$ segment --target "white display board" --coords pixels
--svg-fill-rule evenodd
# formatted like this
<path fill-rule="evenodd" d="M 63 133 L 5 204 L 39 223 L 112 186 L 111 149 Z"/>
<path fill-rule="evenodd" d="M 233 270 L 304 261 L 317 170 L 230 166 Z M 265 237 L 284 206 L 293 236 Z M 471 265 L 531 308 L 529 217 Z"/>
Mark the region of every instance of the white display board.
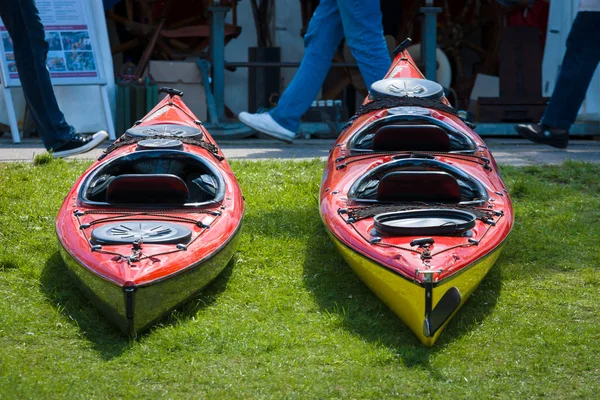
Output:
<path fill-rule="evenodd" d="M 45 32 L 45 38 L 49 45 L 47 65 L 54 86 L 77 85 L 96 85 L 100 87 L 98 93 L 102 100 L 103 108 L 111 139 L 115 139 L 114 125 L 106 88 L 106 81 L 103 71 L 103 63 L 91 3 L 86 0 L 37 0 L 36 3 Z M 15 144 L 20 141 L 12 97 L 10 88 L 20 86 L 20 81 L 14 58 L 12 41 L 4 24 L 0 18 L 0 70 L 9 122 Z"/>

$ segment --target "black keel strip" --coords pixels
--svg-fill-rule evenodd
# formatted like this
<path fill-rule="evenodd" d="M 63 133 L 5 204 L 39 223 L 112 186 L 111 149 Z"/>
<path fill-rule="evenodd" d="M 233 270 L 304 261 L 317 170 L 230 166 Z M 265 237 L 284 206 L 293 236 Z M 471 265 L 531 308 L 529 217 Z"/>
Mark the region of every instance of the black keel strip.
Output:
<path fill-rule="evenodd" d="M 136 332 L 134 322 L 135 300 L 135 293 L 136 287 L 124 287 L 125 302 L 126 318 L 129 333 L 130 337 L 135 338 L 136 336 Z"/>
<path fill-rule="evenodd" d="M 426 313 L 423 329 L 424 336 L 431 337 L 435 334 L 457 309 L 461 305 L 462 297 L 459 291 L 456 287 L 452 287 L 445 293 L 437 304 L 435 308 L 428 313 L 426 309 Z M 428 302 L 430 306 L 425 308 L 431 308 L 431 303 L 426 300 L 426 306 Z"/>

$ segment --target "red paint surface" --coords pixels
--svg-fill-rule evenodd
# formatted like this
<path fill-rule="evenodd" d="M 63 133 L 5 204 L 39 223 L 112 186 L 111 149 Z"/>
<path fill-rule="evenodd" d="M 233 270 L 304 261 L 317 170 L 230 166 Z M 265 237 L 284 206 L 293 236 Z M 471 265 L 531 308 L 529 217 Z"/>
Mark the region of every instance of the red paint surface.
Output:
<path fill-rule="evenodd" d="M 141 285 L 167 278 L 209 257 L 221 248 L 239 228 L 244 211 L 244 202 L 239 185 L 230 167 L 224 158 L 221 162 L 206 150 L 194 145 L 184 144 L 184 151 L 201 156 L 222 173 L 226 188 L 224 200 L 220 203 L 199 207 L 187 207 L 179 209 L 160 209 L 162 214 L 180 216 L 204 221 L 216 217 L 207 215 L 200 211 L 213 210 L 222 213 L 198 240 L 189 245 L 187 250 L 154 257 L 129 264 L 127 260 L 111 255 L 92 251 L 73 213 L 75 210 L 86 211 L 91 210 L 112 212 L 118 211 L 127 212 L 141 211 L 139 208 L 121 208 L 85 205 L 78 198 L 78 192 L 86 176 L 102 164 L 122 155 L 135 151 L 136 143 L 115 150 L 102 160 L 94 162 L 75 183 L 69 192 L 58 213 L 56 224 L 57 234 L 64 247 L 84 266 L 103 278 L 122 286 L 127 282 L 131 285 Z M 172 124 L 187 125 L 202 130 L 206 141 L 216 145 L 214 140 L 203 126 L 198 126 L 193 122 L 196 118 L 179 97 L 172 97 L 170 105 L 168 95 L 145 117 L 139 126 L 149 126 L 157 124 Z M 175 249 L 175 245 L 143 244 L 143 254 L 153 254 Z M 131 245 L 104 245 L 102 249 L 127 255 L 131 254 Z M 101 213 L 80 217 L 83 224 L 111 215 Z M 194 238 L 204 229 L 193 224 L 181 222 L 192 230 Z M 89 238 L 92 229 L 102 225 L 98 224 L 86 230 Z M 144 217 L 150 220 L 161 220 L 155 217 Z"/>
<path fill-rule="evenodd" d="M 367 171 L 377 166 L 393 160 L 391 156 L 374 157 L 363 161 L 353 162 L 343 169 L 336 170 L 336 159 L 350 153 L 348 146 L 351 138 L 365 126 L 386 115 L 386 109 L 362 115 L 347 129 L 341 134 L 329 156 L 320 191 L 320 210 L 321 216 L 328 230 L 346 245 L 363 255 L 392 270 L 403 275 L 409 279 L 421 280 L 422 276 L 415 271 L 426 269 L 419 254 L 395 248 L 372 245 L 361 237 L 337 212 L 342 208 L 364 205 L 348 200 L 347 193 L 354 182 Z M 481 138 L 457 117 L 440 111 L 431 110 L 431 116 L 445 122 L 470 136 L 480 148 L 477 154 L 491 160 L 491 171 L 485 170 L 478 164 L 437 155 L 435 159 L 459 168 L 480 181 L 493 201 L 493 210 L 503 211 L 504 215 L 488 232 L 478 246 L 462 247 L 450 250 L 433 257 L 430 262 L 431 269 L 442 269 L 433 278 L 438 281 L 449 277 L 490 252 L 502 243 L 512 228 L 514 215 L 511 201 L 492 155 Z M 386 78 L 399 78 L 403 77 L 424 78 L 406 51 L 403 51 L 395 59 Z M 468 242 L 466 237 L 436 236 L 430 252 L 435 253 L 446 248 Z M 411 248 L 410 241 L 423 236 L 404 236 L 402 237 L 384 237 L 383 242 L 391 244 Z M 373 218 L 367 218 L 353 224 L 363 236 L 370 238 L 373 227 Z M 473 229 L 475 239 L 489 226 L 478 219 L 476 225 Z M 501 192 L 502 197 L 494 192 Z"/>

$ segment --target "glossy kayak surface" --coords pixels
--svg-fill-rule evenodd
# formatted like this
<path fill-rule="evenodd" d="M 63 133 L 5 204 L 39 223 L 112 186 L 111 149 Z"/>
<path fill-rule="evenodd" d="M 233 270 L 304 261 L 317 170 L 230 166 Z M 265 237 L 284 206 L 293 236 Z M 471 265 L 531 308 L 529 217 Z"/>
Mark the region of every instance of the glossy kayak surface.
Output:
<path fill-rule="evenodd" d="M 124 332 L 133 336 L 149 327 L 175 307 L 194 295 L 224 269 L 234 253 L 244 212 L 244 201 L 237 180 L 214 140 L 177 95 L 171 94 L 164 99 L 145 117 L 108 148 L 106 152 L 83 173 L 70 190 L 57 216 L 56 229 L 62 255 L 77 284 L 102 312 Z"/>
<path fill-rule="evenodd" d="M 322 219 L 334 243 L 355 272 L 410 328 L 425 345 L 433 345 L 446 325 L 493 266 L 513 225 L 513 211 L 511 201 L 492 154 L 483 141 L 449 105 L 440 86 L 434 82 L 426 81 L 406 51 L 402 51 L 396 57 L 386 77 L 372 86 L 369 97 L 340 135 L 329 157 L 320 189 L 320 211 Z"/>

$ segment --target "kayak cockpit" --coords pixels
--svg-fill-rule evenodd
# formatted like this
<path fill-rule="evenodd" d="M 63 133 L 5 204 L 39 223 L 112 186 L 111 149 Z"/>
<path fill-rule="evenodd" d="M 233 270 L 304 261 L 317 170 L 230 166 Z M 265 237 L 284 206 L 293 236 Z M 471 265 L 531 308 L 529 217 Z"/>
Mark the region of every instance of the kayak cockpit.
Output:
<path fill-rule="evenodd" d="M 116 206 L 130 205 L 154 207 L 159 206 L 197 206 L 220 202 L 225 195 L 225 184 L 221 173 L 202 157 L 177 150 L 144 150 L 123 155 L 104 163 L 87 176 L 80 189 L 79 199 L 87 204 L 93 205 Z"/>
<path fill-rule="evenodd" d="M 348 193 L 349 198 L 356 202 L 379 203 L 407 203 L 411 202 L 474 205 L 481 204 L 489 199 L 487 191 L 479 181 L 462 170 L 453 166 L 433 159 L 421 158 L 406 158 L 389 162 L 378 166 L 370 170 L 355 181 Z"/>
<path fill-rule="evenodd" d="M 354 135 L 349 144 L 349 148 L 354 153 L 416 151 L 439 152 L 451 152 L 472 153 L 477 150 L 477 145 L 469 136 L 440 120 L 427 114 L 431 111 L 424 109 L 423 113 L 407 110 L 402 108 L 422 110 L 415 107 L 398 107 L 395 112 L 368 125 Z"/>

